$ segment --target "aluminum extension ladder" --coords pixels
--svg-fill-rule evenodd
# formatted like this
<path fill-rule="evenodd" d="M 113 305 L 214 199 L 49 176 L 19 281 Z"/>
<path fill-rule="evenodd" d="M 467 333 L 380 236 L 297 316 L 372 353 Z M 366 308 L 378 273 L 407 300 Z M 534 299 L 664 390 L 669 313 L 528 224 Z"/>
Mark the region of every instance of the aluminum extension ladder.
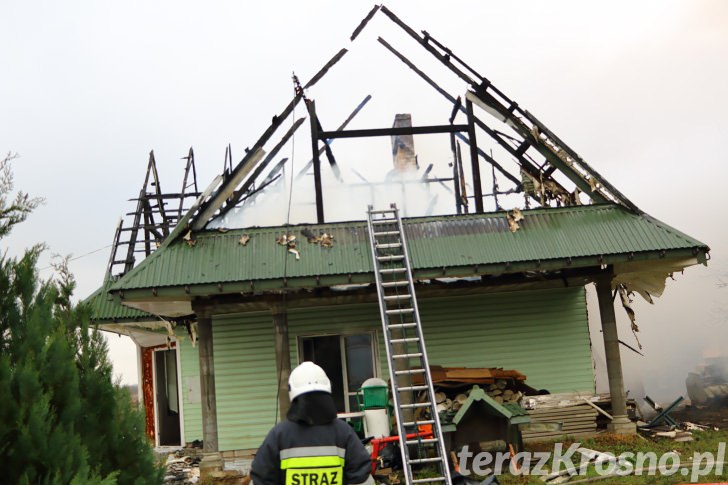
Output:
<path fill-rule="evenodd" d="M 407 485 L 422 483 L 441 483 L 451 485 L 451 477 L 439 419 L 417 304 L 411 270 L 402 223 L 396 205 L 392 204 L 389 210 L 373 210 L 372 206 L 368 206 L 368 228 L 385 344 L 389 367 L 393 399 L 401 448 L 404 474 Z M 412 469 L 421 470 L 428 465 L 435 465 L 436 474 L 419 473 L 430 477 L 417 478 Z M 423 429 L 431 429 L 431 433 L 423 433 Z M 421 382 L 413 384 L 414 376 Z"/>

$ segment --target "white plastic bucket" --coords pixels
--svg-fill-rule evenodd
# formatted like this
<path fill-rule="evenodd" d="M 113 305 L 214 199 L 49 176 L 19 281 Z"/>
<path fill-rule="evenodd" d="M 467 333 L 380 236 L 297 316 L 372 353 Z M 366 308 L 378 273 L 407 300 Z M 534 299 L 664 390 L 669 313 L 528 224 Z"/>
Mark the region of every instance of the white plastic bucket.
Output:
<path fill-rule="evenodd" d="M 365 437 L 370 437 L 377 438 L 388 437 L 390 434 L 390 422 L 387 409 L 368 409 L 364 411 L 364 427 Z"/>

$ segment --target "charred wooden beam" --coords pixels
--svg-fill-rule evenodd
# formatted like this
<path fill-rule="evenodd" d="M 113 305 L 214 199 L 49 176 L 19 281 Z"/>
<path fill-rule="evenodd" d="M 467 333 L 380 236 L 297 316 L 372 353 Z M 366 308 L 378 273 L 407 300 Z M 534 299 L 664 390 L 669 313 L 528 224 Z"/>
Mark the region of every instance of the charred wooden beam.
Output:
<path fill-rule="evenodd" d="M 519 179 L 508 172 L 491 156 L 479 147 L 475 147 L 479 156 L 484 158 L 493 168 L 494 170 L 496 169 L 503 174 L 512 182 L 518 187 L 521 188 L 522 187 L 522 183 Z M 470 141 L 464 134 L 458 133 L 454 135 L 465 143 L 470 145 Z"/>
<path fill-rule="evenodd" d="M 301 125 L 306 118 L 300 118 L 294 122 L 292 127 L 286 132 L 278 143 L 271 151 L 262 162 L 257 165 L 257 166 L 242 184 L 239 189 L 235 190 L 228 199 L 229 203 L 221 209 L 219 215 L 223 216 L 229 212 L 239 201 L 242 196 L 246 194 L 255 182 L 272 160 Z"/>
<path fill-rule="evenodd" d="M 160 194 L 157 198 L 164 200 L 168 200 L 172 199 L 177 200 L 181 198 L 188 197 L 196 197 L 201 194 L 198 192 L 189 192 L 187 193 L 170 193 Z M 129 201 L 136 201 L 148 199 L 150 195 L 145 195 L 144 199 L 140 198 L 136 198 L 126 199 Z"/>
<path fill-rule="evenodd" d="M 303 88 L 307 89 L 311 87 L 317 83 L 333 66 L 340 61 L 343 56 L 348 52 L 346 48 L 343 48 L 328 61 L 309 81 Z"/>
<path fill-rule="evenodd" d="M 329 162 L 331 168 L 337 180 L 342 181 L 341 174 L 339 169 L 335 158 L 331 149 L 329 139 L 323 139 L 324 145 L 323 149 Z M 319 134 L 324 131 L 321 124 L 317 116 L 315 120 L 317 126 L 317 130 Z"/>
<path fill-rule="evenodd" d="M 466 108 L 468 123 L 468 135 L 470 140 L 469 144 L 472 170 L 474 196 L 475 198 L 475 209 L 477 213 L 483 213 L 482 183 L 481 185 L 480 167 L 478 157 L 476 135 L 472 102 L 470 100 L 466 100 Z"/>
<path fill-rule="evenodd" d="M 571 181 L 597 201 L 607 201 L 609 195 L 616 201 L 637 212 L 641 212 L 637 207 L 585 162 L 572 149 L 562 142 L 529 112 L 519 108 L 517 103 L 509 98 L 494 86 L 485 78 L 481 76 L 425 31 L 422 37 L 383 5 L 381 11 L 455 74 L 473 87 L 476 95 L 492 109 L 497 110 L 524 139 L 531 141 L 532 145 L 551 163 L 559 168 Z M 535 135 L 522 119 L 527 119 L 536 129 L 547 136 L 556 146 L 552 147 Z M 592 188 L 587 180 L 589 176 L 609 191 L 607 196 L 598 188 Z M 572 159 L 568 162 L 563 160 L 557 152 L 562 151 Z M 456 63 L 467 70 L 477 78 L 476 80 L 460 68 Z M 500 100 L 489 94 L 487 90 L 492 91 Z M 581 172 L 574 167 L 578 164 Z"/>
<path fill-rule="evenodd" d="M 451 132 L 450 138 L 451 150 L 453 158 L 453 164 L 452 162 L 453 172 L 453 187 L 456 206 L 456 213 L 461 215 L 462 211 L 462 202 L 460 188 L 460 182 L 459 169 L 457 161 L 457 155 L 455 138 L 455 134 Z"/>
<path fill-rule="evenodd" d="M 468 125 L 434 125 L 430 126 L 408 127 L 401 127 L 374 129 L 344 130 L 340 131 L 318 132 L 318 139 L 352 138 L 403 135 L 436 134 L 441 133 L 452 133 L 468 131 Z"/>
<path fill-rule="evenodd" d="M 196 217 L 192 224 L 193 231 L 203 229 L 209 220 L 221 207 L 239 184 L 252 169 L 252 166 L 262 158 L 262 147 L 270 138 L 284 120 L 288 118 L 297 104 L 303 99 L 303 92 L 297 92 L 293 99 L 279 115 L 274 116 L 271 124 L 237 165 L 212 197 L 202 204 Z M 343 48 L 319 70 L 304 87 L 304 89 L 311 87 L 315 84 L 346 54 L 347 50 Z"/>
<path fill-rule="evenodd" d="M 381 7 L 380 5 L 375 5 L 369 12 L 355 29 L 350 37 L 350 41 L 354 41 L 363 30 L 368 23 L 374 16 Z"/>
<path fill-rule="evenodd" d="M 107 276 L 112 276 L 112 269 L 116 261 L 115 261 L 117 249 L 121 244 L 121 235 L 123 227 L 123 218 L 120 218 L 115 230 L 112 247 L 110 254 L 109 260 L 107 264 Z"/>
<path fill-rule="evenodd" d="M 161 185 L 157 169 L 153 151 L 150 154 L 150 162 L 153 179 L 152 185 L 154 186 L 154 192 L 153 196 L 157 203 L 157 207 L 162 218 L 162 220 L 166 220 L 166 212 L 164 208 L 164 203 L 161 197 L 162 194 L 161 189 Z M 169 233 L 168 229 L 162 228 L 163 234 L 165 238 Z"/>
<path fill-rule="evenodd" d="M 380 37 L 378 41 L 394 55 L 417 74 L 426 82 L 444 97 L 453 104 L 457 104 L 457 99 L 442 88 L 421 70 L 402 54 Z M 520 185 L 520 180 L 516 178 L 507 171 L 491 157 L 486 160 L 505 176 L 515 183 Z M 476 117 L 474 122 L 493 138 L 495 131 L 488 127 L 486 124 Z M 531 167 L 529 171 L 534 171 L 537 169 L 522 156 L 517 156 L 518 161 L 522 166 L 526 165 Z M 465 108 L 460 104 L 459 110 L 465 113 Z M 495 140 L 502 145 L 505 143 L 499 138 Z M 458 138 L 463 135 L 457 134 Z"/>
<path fill-rule="evenodd" d="M 361 103 L 350 114 L 347 118 L 337 129 L 338 132 L 344 129 L 370 100 L 371 100 L 372 96 L 368 94 Z M 313 159 L 311 159 L 299 172 L 296 177 L 299 178 L 305 174 L 309 170 L 313 163 Z M 324 153 L 325 147 L 323 147 L 318 150 L 319 156 Z"/>
<path fill-rule="evenodd" d="M 320 225 L 325 222 L 323 200 L 321 177 L 320 158 L 318 144 L 320 138 L 320 134 L 318 130 L 318 125 L 316 122 L 315 101 L 310 101 L 307 105 L 310 120 L 312 151 L 313 157 L 314 177 L 315 195 L 316 205 L 317 221 Z"/>
<path fill-rule="evenodd" d="M 253 190 L 249 190 L 247 194 L 241 198 L 239 202 L 243 202 L 247 200 L 253 201 L 263 190 L 281 178 L 281 173 L 268 180 L 263 181 L 260 186 Z"/>
<path fill-rule="evenodd" d="M 262 148 L 258 148 L 247 153 L 242 163 L 239 163 L 227 179 L 200 209 L 198 214 L 191 226 L 192 230 L 199 230 L 205 227 L 210 219 L 235 192 L 235 188 L 239 185 L 252 170 L 255 165 L 263 158 L 264 152 Z"/>

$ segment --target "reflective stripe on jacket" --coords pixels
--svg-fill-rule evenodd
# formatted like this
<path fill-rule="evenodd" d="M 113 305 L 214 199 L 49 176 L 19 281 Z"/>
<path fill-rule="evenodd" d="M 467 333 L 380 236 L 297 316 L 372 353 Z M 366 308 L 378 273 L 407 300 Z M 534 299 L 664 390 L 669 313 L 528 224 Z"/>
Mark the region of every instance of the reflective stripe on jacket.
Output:
<path fill-rule="evenodd" d="M 251 476 L 255 485 L 370 485 L 374 483 L 370 474 L 371 466 L 370 456 L 350 426 L 337 418 L 331 424 L 311 426 L 289 421 L 282 422 L 272 429 L 259 449 L 251 467 Z"/>

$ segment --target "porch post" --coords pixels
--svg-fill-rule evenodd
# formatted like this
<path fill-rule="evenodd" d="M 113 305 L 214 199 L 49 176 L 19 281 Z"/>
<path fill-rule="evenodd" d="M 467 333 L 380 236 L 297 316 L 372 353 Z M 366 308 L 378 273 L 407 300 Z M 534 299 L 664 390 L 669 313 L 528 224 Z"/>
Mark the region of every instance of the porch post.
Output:
<path fill-rule="evenodd" d="M 278 397 L 279 421 L 285 420 L 290 404 L 288 390 L 288 381 L 291 370 L 288 326 L 287 319 L 287 308 L 285 303 L 272 305 L 271 307 L 275 336 L 275 346 L 276 366 L 278 385 Z"/>
<path fill-rule="evenodd" d="M 613 420 L 608 426 L 608 431 L 619 434 L 636 434 L 636 425 L 630 421 L 627 415 L 626 397 L 624 387 L 619 344 L 611 287 L 611 282 L 613 274 L 610 268 L 609 274 L 598 277 L 595 283 L 597 292 L 603 336 L 611 401 Z"/>
<path fill-rule="evenodd" d="M 197 316 L 198 338 L 198 348 L 200 380 L 203 440 L 203 459 L 200 464 L 201 474 L 205 475 L 222 469 L 223 463 L 218 446 L 218 435 L 214 365 L 212 317 L 207 306 L 192 303 Z"/>

